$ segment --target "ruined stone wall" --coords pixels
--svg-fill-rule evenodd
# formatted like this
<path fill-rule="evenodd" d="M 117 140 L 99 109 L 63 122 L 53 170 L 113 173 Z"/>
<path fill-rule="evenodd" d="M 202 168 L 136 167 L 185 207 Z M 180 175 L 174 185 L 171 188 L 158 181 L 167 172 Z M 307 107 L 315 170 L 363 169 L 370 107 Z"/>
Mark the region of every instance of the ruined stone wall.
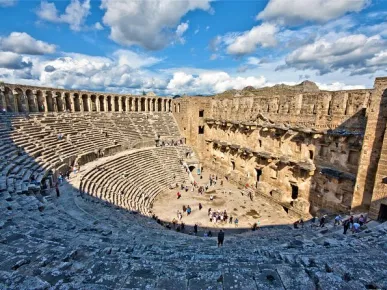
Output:
<path fill-rule="evenodd" d="M 173 114 L 178 125 L 181 133 L 186 139 L 186 143 L 194 147 L 197 155 L 202 159 L 206 157 L 205 144 L 205 119 L 211 117 L 211 114 L 209 98 L 203 97 L 184 97 L 180 98 L 173 99 L 172 110 Z M 199 128 L 204 130 L 199 132 Z"/>
<path fill-rule="evenodd" d="M 256 93 L 260 95 L 246 96 L 242 96 L 222 98 L 221 96 L 211 98 L 212 118 L 221 120 L 236 121 L 242 121 L 255 120 L 259 114 L 263 114 L 272 121 L 278 123 L 288 123 L 303 126 L 310 128 L 335 128 L 339 126 L 344 126 L 361 129 L 365 126 L 365 118 L 357 114 L 367 107 L 371 90 L 354 90 L 352 91 L 346 91 L 330 92 L 324 91 L 313 93 L 294 94 L 294 91 L 283 95 L 279 95 L 274 92 L 270 95 L 263 94 L 261 91 Z"/>
<path fill-rule="evenodd" d="M 374 202 L 375 198 L 385 200 L 386 184 L 380 181 L 387 175 L 381 162 L 386 158 L 382 149 L 382 133 L 385 129 L 385 124 L 374 104 L 381 102 L 382 89 L 376 89 L 384 84 L 384 79 L 376 79 L 374 90 L 356 90 L 331 92 L 325 91 L 304 93 L 265 91 L 233 92 L 217 96 L 197 98 L 184 97 L 173 100 L 173 104 L 180 104 L 180 111 L 174 113 L 180 128 L 190 145 L 194 146 L 204 164 L 223 174 L 235 182 L 243 185 L 247 184 L 257 192 L 270 196 L 274 200 L 296 207 L 300 210 L 319 209 L 330 209 L 334 211 L 346 211 L 363 206 L 367 211 L 372 201 L 377 211 L 380 203 Z M 366 149 L 371 147 L 376 147 L 379 154 L 372 154 Z M 198 127 L 204 125 L 204 135 L 198 133 Z M 371 175 L 375 175 L 380 157 L 377 181 Z M 201 110 L 205 111 L 204 119 L 197 114 Z M 294 187 L 298 189 L 298 197 L 294 198 Z M 363 184 L 369 183 L 368 190 Z M 363 145 L 364 133 L 366 137 Z"/>
<path fill-rule="evenodd" d="M 172 102 L 171 98 L 165 97 L 157 97 L 152 94 L 141 96 L 107 93 L 62 89 L 43 87 L 29 86 L 5 83 L 0 85 L 0 110 L 6 109 L 9 112 L 80 112 L 90 112 L 94 111 L 99 112 L 103 111 L 108 112 L 112 111 L 115 112 L 131 111 L 144 112 L 169 112 Z"/>

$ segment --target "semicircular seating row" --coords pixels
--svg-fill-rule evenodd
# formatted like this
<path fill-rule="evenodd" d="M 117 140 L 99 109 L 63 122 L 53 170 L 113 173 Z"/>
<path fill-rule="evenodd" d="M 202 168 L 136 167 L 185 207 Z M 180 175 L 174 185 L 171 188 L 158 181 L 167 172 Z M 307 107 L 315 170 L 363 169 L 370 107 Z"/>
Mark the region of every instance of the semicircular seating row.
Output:
<path fill-rule="evenodd" d="M 157 195 L 168 190 L 169 186 L 174 184 L 189 183 L 188 175 L 180 162 L 182 154 L 189 150 L 188 147 L 161 147 L 141 150 L 122 156 L 96 167 L 85 174 L 82 179 L 80 188 L 81 192 L 126 209 L 138 211 L 145 215 L 151 215 L 151 210 L 153 202 Z"/>
<path fill-rule="evenodd" d="M 82 153 L 103 151 L 109 147 L 110 154 L 133 146 L 138 142 L 155 139 L 157 135 L 181 137 L 173 117 L 171 113 L 145 113 L 131 112 L 129 113 L 86 113 L 80 114 L 72 113 L 50 114 L 31 114 L 27 116 L 18 114 L 0 114 L 0 191 L 23 193 L 30 191 L 36 191 L 40 189 L 39 184 L 44 176 L 51 170 L 60 170 L 64 164 L 69 165 Z M 64 138 L 59 141 L 57 137 L 59 133 L 64 134 Z"/>

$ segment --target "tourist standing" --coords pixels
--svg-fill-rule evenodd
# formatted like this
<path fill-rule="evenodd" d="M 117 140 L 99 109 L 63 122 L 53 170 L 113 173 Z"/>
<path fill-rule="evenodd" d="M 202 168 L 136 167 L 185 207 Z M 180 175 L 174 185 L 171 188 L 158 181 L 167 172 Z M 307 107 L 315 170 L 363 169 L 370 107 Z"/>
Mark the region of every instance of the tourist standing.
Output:
<path fill-rule="evenodd" d="M 224 234 L 223 230 L 220 230 L 218 234 L 218 247 L 223 246 L 224 238 Z"/>

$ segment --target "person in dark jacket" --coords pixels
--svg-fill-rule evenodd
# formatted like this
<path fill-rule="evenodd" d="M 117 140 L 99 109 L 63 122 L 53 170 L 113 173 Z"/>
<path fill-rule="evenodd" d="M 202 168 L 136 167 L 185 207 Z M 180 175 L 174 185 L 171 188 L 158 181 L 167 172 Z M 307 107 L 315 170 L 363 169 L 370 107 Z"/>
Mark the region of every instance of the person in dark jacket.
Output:
<path fill-rule="evenodd" d="M 224 233 L 221 229 L 218 234 L 218 247 L 223 246 L 224 238 Z"/>

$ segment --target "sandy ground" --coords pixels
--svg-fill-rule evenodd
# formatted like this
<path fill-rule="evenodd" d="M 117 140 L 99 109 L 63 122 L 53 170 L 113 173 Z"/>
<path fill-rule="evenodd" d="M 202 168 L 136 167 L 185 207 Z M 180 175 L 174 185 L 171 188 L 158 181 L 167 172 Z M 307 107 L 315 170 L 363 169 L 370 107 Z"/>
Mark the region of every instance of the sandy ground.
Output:
<path fill-rule="evenodd" d="M 192 186 L 189 184 L 189 191 L 175 189 L 158 195 L 153 205 L 153 213 L 163 221 L 170 222 L 175 218 L 177 219 L 177 211 L 182 212 L 183 205 L 191 207 L 192 211 L 190 215 L 183 213 L 182 221 L 187 225 L 194 225 L 195 223 L 202 228 L 222 228 L 227 229 L 236 228 L 235 224 L 223 223 L 214 223 L 209 220 L 208 213 L 209 207 L 213 210 L 227 211 L 228 215 L 233 217 L 233 220 L 238 217 L 239 223 L 238 228 L 251 228 L 254 223 L 258 223 L 262 226 L 293 223 L 284 211 L 278 211 L 261 197 L 254 197 L 252 202 L 248 196 L 243 196 L 240 189 L 223 179 L 223 186 L 220 185 L 220 179 L 218 179 L 217 184 L 209 188 L 206 193 L 200 195 L 197 190 L 191 191 Z M 204 170 L 202 180 L 194 171 L 193 176 L 199 185 L 209 184 L 209 175 L 215 173 Z M 181 194 L 181 198 L 177 200 L 177 194 L 178 190 Z M 210 195 L 214 195 L 214 200 L 210 201 Z M 199 211 L 199 203 L 204 207 Z"/>

